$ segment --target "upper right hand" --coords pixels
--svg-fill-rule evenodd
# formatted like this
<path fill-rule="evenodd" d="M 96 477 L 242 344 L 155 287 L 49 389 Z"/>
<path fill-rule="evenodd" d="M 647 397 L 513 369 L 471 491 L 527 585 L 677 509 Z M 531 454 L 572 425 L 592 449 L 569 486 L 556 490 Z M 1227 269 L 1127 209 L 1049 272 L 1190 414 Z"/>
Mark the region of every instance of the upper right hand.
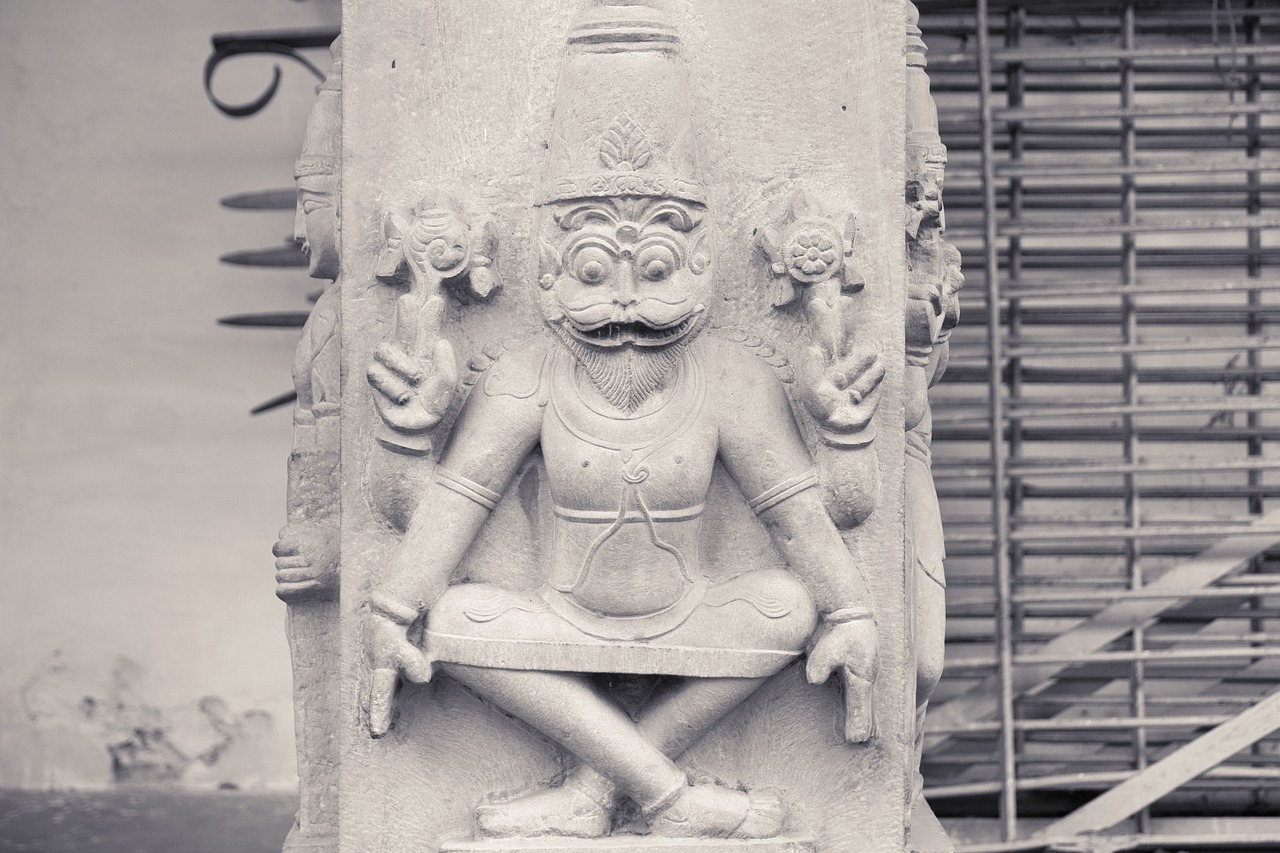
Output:
<path fill-rule="evenodd" d="M 397 299 L 392 331 L 377 348 L 367 372 L 367 378 L 374 391 L 374 402 L 383 420 L 393 429 L 409 433 L 423 432 L 438 424 L 452 403 L 458 381 L 455 351 L 449 341 L 441 335 L 445 303 L 442 296 L 428 288 L 414 288 Z"/>
<path fill-rule="evenodd" d="M 424 652 L 407 638 L 407 628 L 375 612 L 367 612 L 365 616 L 364 642 L 368 679 L 367 690 L 362 693 L 362 710 L 370 735 L 376 739 L 388 734 L 393 720 L 393 703 L 398 682 L 401 677 L 416 683 L 426 683 L 432 677 L 432 667 Z"/>
<path fill-rule="evenodd" d="M 872 347 L 855 345 L 851 329 L 843 323 L 838 309 L 828 305 L 822 298 L 816 296 L 809 300 L 807 309 L 813 327 L 815 343 L 806 349 L 798 365 L 801 382 L 801 398 L 806 408 L 820 427 L 835 433 L 853 434 L 865 430 L 874 416 L 880 401 L 881 382 L 885 375 L 885 369 L 876 350 Z"/>

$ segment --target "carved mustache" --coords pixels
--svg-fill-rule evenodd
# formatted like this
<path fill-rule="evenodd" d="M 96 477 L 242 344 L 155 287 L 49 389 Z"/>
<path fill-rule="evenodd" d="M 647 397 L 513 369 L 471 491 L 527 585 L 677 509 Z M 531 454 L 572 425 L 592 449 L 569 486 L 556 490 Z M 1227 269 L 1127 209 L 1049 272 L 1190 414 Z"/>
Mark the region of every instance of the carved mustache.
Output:
<path fill-rule="evenodd" d="M 642 324 L 654 329 L 666 329 L 679 325 L 700 308 L 689 300 L 672 303 L 653 298 L 646 298 L 634 304 L 623 305 L 615 302 L 596 302 L 581 306 L 563 305 L 563 310 L 574 326 L 583 331 L 590 331 L 611 324 Z"/>

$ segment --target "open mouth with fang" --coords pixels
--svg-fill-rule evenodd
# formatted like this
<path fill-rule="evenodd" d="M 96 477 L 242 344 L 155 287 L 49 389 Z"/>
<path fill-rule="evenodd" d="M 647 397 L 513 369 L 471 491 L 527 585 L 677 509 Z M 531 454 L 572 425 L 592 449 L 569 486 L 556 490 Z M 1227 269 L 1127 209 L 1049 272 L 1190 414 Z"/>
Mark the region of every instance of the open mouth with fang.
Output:
<path fill-rule="evenodd" d="M 676 323 L 665 327 L 657 327 L 641 321 L 621 322 L 606 322 L 585 329 L 570 321 L 564 324 L 573 337 L 584 343 L 598 347 L 614 347 L 630 344 L 645 347 L 661 347 L 672 343 L 683 337 L 693 325 L 696 315 L 691 315 Z"/>

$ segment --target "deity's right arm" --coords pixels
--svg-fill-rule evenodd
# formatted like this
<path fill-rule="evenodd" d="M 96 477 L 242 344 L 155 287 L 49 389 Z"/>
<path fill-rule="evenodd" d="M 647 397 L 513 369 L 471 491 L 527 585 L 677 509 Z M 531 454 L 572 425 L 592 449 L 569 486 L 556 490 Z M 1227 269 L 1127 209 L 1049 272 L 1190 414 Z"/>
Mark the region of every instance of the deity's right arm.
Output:
<path fill-rule="evenodd" d="M 526 353 L 509 353 L 492 366 L 464 405 L 434 473 L 385 574 L 377 583 L 370 604 L 400 618 L 425 612 L 449 583 L 450 578 L 524 460 L 539 441 L 544 409 L 537 395 L 519 396 L 503 392 L 500 382 L 487 381 L 521 366 L 509 364 Z"/>

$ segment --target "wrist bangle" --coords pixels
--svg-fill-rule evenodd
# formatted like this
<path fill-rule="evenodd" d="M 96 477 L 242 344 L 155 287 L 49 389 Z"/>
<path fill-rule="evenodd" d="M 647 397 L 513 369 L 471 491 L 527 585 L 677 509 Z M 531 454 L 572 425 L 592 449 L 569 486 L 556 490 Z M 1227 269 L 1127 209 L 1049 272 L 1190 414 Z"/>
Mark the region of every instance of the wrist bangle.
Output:
<path fill-rule="evenodd" d="M 842 624 L 855 621 L 874 618 L 874 614 L 868 609 L 849 607 L 851 608 L 842 608 L 831 611 L 823 615 L 823 621 L 829 624 Z"/>
<path fill-rule="evenodd" d="M 388 619 L 397 624 L 407 626 L 416 620 L 420 612 L 415 608 L 396 602 L 378 593 L 373 593 L 368 600 L 368 607 L 371 612 Z"/>
<path fill-rule="evenodd" d="M 822 442 L 829 447 L 845 449 L 855 449 L 870 446 L 878 435 L 874 421 L 857 430 L 850 432 L 839 432 L 828 429 L 819 428 L 819 436 Z"/>

